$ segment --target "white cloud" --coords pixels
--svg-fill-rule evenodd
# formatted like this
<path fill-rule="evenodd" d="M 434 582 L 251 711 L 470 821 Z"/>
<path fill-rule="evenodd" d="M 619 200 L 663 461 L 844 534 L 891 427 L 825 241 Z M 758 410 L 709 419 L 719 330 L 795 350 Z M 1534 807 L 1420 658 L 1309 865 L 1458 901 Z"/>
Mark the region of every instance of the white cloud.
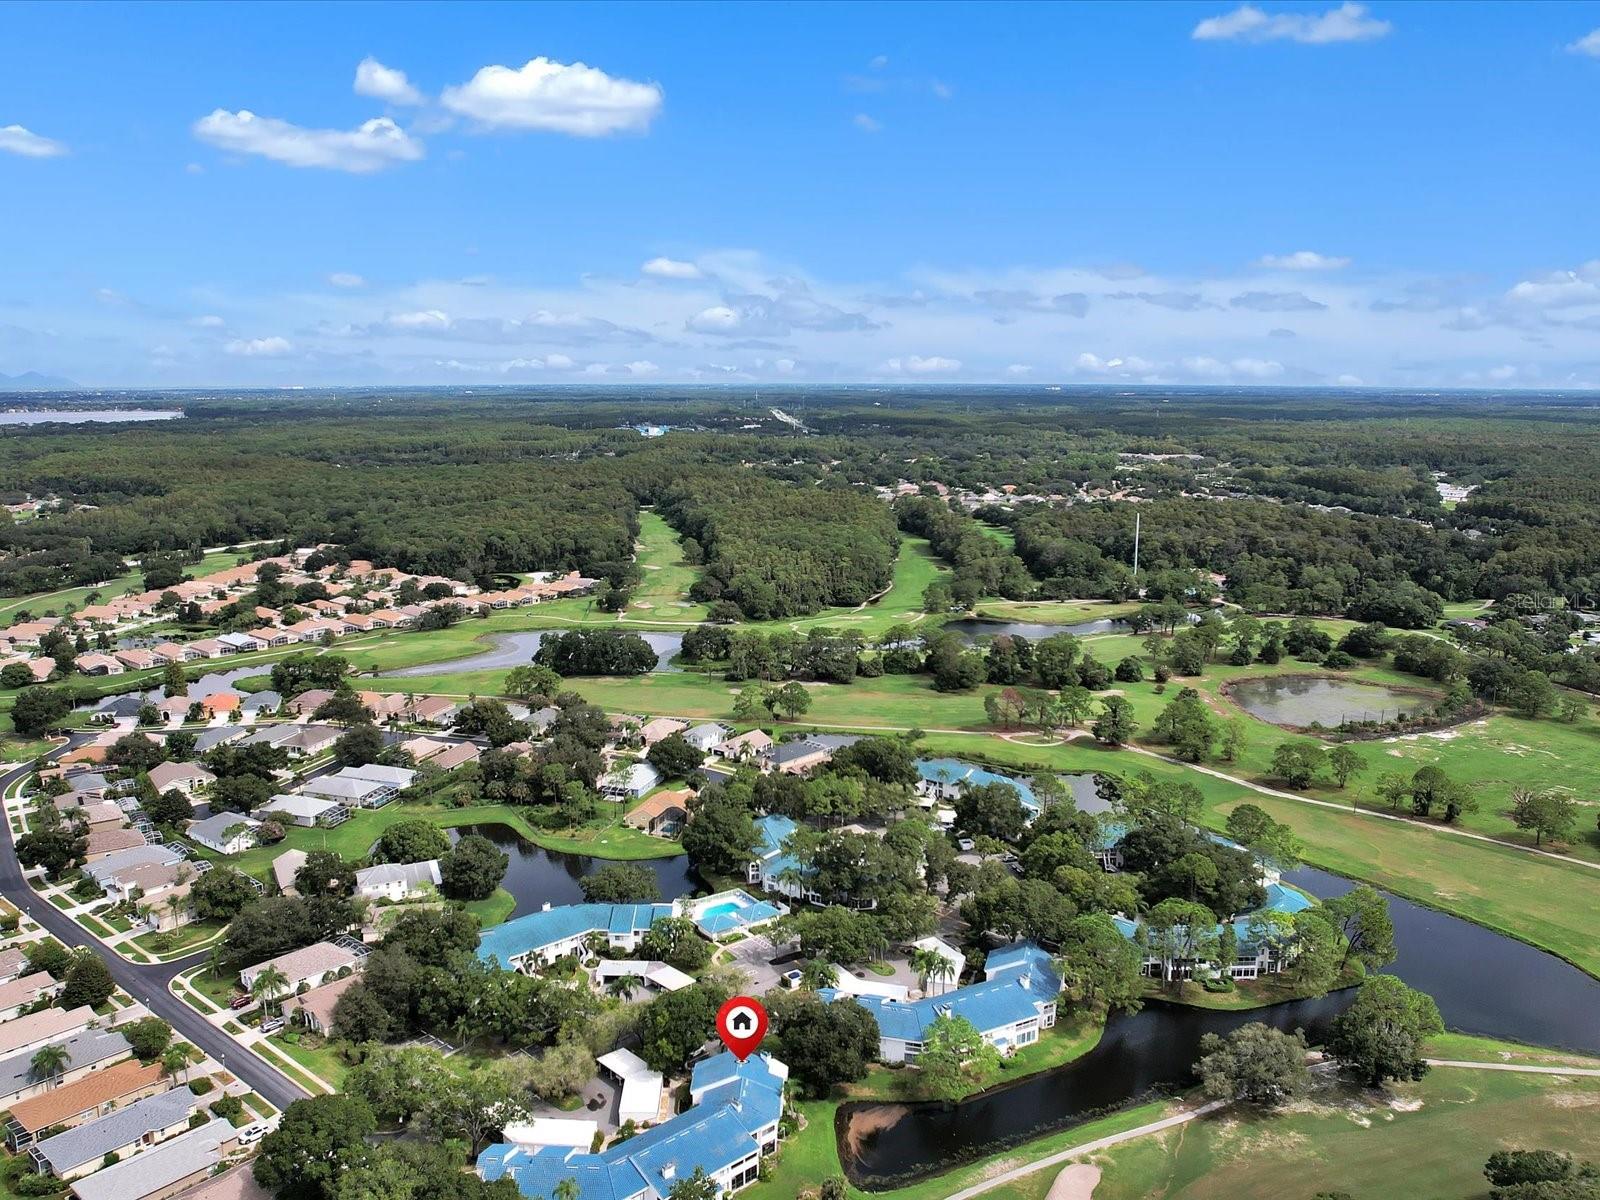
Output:
<path fill-rule="evenodd" d="M 870 60 L 869 65 L 874 69 L 880 70 L 886 67 L 890 61 L 887 55 L 881 54 L 875 56 Z"/>
<path fill-rule="evenodd" d="M 327 282 L 334 287 L 349 289 L 363 288 L 366 284 L 365 278 L 358 274 L 345 272 L 335 272 L 327 275 Z"/>
<path fill-rule="evenodd" d="M 642 273 L 653 277 L 686 280 L 699 279 L 702 273 L 694 263 L 659 256 L 646 261 L 641 268 Z"/>
<path fill-rule="evenodd" d="M 1336 270 L 1348 266 L 1351 260 L 1347 257 L 1325 255 L 1309 250 L 1303 250 L 1283 255 L 1264 255 L 1256 264 L 1267 269 L 1302 271 Z"/>
<path fill-rule="evenodd" d="M 646 376 L 658 373 L 660 369 L 656 363 L 648 360 L 639 360 L 628 363 L 625 368 L 628 373 L 635 376 Z"/>
<path fill-rule="evenodd" d="M 220 315 L 208 314 L 195 317 L 189 322 L 193 327 L 205 329 L 221 329 L 226 327 L 226 321 Z"/>
<path fill-rule="evenodd" d="M 853 118 L 853 122 L 856 127 L 866 133 L 876 133 L 881 131 L 883 127 L 881 123 L 866 113 L 858 113 Z"/>
<path fill-rule="evenodd" d="M 1600 304 L 1600 260 L 1593 260 L 1574 270 L 1553 272 L 1536 279 L 1519 282 L 1508 291 L 1507 298 L 1511 302 L 1532 307 L 1555 308 Z"/>
<path fill-rule="evenodd" d="M 205 166 L 195 162 L 186 163 L 184 170 L 188 175 L 202 175 L 206 173 Z"/>
<path fill-rule="evenodd" d="M 1229 13 L 1203 20 L 1196 25 L 1192 33 L 1194 40 L 1230 40 L 1261 42 L 1286 40 L 1306 44 L 1329 44 L 1372 40 L 1386 36 L 1393 29 L 1389 22 L 1369 17 L 1366 5 L 1350 2 L 1322 13 L 1268 13 L 1248 2 Z"/>
<path fill-rule="evenodd" d="M 1031 374 L 1033 369 L 1031 365 L 1020 363 L 1013 363 L 1008 365 L 1005 369 L 1006 375 L 1014 377 L 1023 377 Z"/>
<path fill-rule="evenodd" d="M 886 360 L 882 367 L 883 371 L 893 374 L 907 373 L 917 375 L 946 374 L 957 372 L 962 368 L 961 360 L 940 356 L 923 357 L 914 355 L 907 357 L 896 357 Z"/>
<path fill-rule="evenodd" d="M 386 318 L 386 324 L 397 330 L 416 330 L 437 331 L 451 329 L 452 322 L 449 315 L 439 310 L 427 310 L 392 314 Z"/>
<path fill-rule="evenodd" d="M 293 348 L 288 340 L 279 335 L 254 339 L 238 339 L 228 342 L 223 349 L 227 354 L 239 357 L 258 358 L 284 357 L 292 352 Z"/>
<path fill-rule="evenodd" d="M 774 361 L 773 366 L 776 371 L 781 374 L 791 374 L 796 371 L 798 365 L 794 359 L 788 358 L 780 358 Z"/>
<path fill-rule="evenodd" d="M 1075 364 L 1077 370 L 1100 374 L 1122 374 L 1141 375 L 1156 370 L 1156 364 L 1138 356 L 1102 358 L 1094 353 L 1085 352 L 1078 355 Z"/>
<path fill-rule="evenodd" d="M 1571 52 L 1593 57 L 1600 58 L 1600 28 L 1597 28 L 1583 37 L 1568 45 L 1567 49 Z"/>
<path fill-rule="evenodd" d="M 705 308 L 689 319 L 688 327 L 697 332 L 725 334 L 738 331 L 741 316 L 731 308 L 725 305 L 718 305 Z"/>
<path fill-rule="evenodd" d="M 44 158 L 64 156 L 69 153 L 68 148 L 62 143 L 35 133 L 18 124 L 0 127 L 0 151 L 33 158 Z"/>
<path fill-rule="evenodd" d="M 1230 298 L 1229 305 L 1235 308 L 1267 313 L 1276 313 L 1325 310 L 1327 305 L 1311 298 L 1300 292 L 1249 291 Z"/>
<path fill-rule="evenodd" d="M 953 88 L 944 82 L 936 79 L 932 82 L 930 86 L 933 93 L 937 98 L 947 100 L 953 97 Z"/>
<path fill-rule="evenodd" d="M 483 67 L 466 83 L 446 88 L 440 98 L 445 108 L 488 129 L 537 130 L 596 138 L 620 132 L 644 132 L 661 109 L 664 95 L 660 85 L 614 77 L 580 62 L 565 64 L 540 56 L 516 70 L 499 64 Z"/>
<path fill-rule="evenodd" d="M 1496 382 L 1506 382 L 1516 377 L 1519 373 L 1517 367 L 1510 365 L 1500 365 L 1489 369 L 1486 373 L 1489 380 Z"/>
<path fill-rule="evenodd" d="M 576 366 L 574 360 L 563 354 L 553 353 L 545 356 L 545 365 L 548 369 L 557 370 L 570 370 Z"/>
<path fill-rule="evenodd" d="M 351 131 L 309 129 L 274 118 L 260 117 L 247 110 L 231 112 L 220 108 L 195 123 L 192 130 L 198 139 L 225 151 L 262 156 L 294 167 L 314 167 L 369 174 L 403 162 L 417 161 L 424 157 L 425 147 L 386 116 L 370 120 Z"/>
<path fill-rule="evenodd" d="M 1335 382 L 1341 386 L 1359 387 L 1364 385 L 1361 377 L 1356 375 L 1346 373 L 1338 376 Z"/>
<path fill-rule="evenodd" d="M 356 94 L 380 99 L 395 105 L 416 105 L 423 103 L 424 97 L 410 82 L 403 71 L 387 67 L 369 55 L 359 63 L 355 75 L 353 87 Z"/>

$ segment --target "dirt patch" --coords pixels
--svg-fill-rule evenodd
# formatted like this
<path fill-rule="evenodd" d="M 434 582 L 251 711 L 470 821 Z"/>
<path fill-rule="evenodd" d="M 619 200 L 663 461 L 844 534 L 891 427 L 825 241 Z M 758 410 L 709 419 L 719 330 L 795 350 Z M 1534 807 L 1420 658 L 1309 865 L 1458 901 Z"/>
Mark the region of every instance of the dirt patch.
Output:
<path fill-rule="evenodd" d="M 1101 1169 L 1091 1164 L 1073 1164 L 1066 1167 L 1058 1174 L 1044 1200 L 1091 1200 L 1101 1177 Z"/>

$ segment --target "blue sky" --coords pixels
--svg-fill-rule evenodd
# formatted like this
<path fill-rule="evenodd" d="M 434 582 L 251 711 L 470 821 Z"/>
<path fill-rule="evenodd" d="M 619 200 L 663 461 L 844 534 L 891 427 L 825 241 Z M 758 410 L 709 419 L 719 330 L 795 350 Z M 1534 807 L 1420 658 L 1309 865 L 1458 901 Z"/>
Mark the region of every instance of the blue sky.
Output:
<path fill-rule="evenodd" d="M 1273 4 L 1134 5 L 4 5 L 0 23 L 0 374 L 39 369 L 95 385 L 950 380 L 1600 386 L 1600 4 Z"/>

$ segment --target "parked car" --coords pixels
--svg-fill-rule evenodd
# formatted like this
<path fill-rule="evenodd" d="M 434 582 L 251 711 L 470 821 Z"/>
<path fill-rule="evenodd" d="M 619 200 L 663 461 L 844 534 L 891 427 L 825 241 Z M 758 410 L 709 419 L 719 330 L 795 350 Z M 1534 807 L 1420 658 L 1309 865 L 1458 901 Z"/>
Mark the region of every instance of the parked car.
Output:
<path fill-rule="evenodd" d="M 256 1122 L 239 1129 L 238 1138 L 239 1145 L 250 1145 L 260 1140 L 270 1129 L 265 1122 Z"/>
<path fill-rule="evenodd" d="M 231 1001 L 229 1007 L 233 1010 L 239 1010 L 248 1007 L 255 1002 L 253 997 L 246 993 L 234 997 Z"/>

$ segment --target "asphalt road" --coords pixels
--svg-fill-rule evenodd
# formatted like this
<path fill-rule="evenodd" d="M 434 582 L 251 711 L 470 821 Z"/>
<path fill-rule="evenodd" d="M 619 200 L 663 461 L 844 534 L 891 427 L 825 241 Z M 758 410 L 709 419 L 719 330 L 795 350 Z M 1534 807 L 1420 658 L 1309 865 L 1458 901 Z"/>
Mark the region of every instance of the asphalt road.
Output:
<path fill-rule="evenodd" d="M 40 898 L 27 883 L 17 860 L 9 820 L 0 820 L 0 893 L 65 945 L 93 948 L 107 964 L 114 980 L 122 989 L 168 1023 L 183 1038 L 203 1049 L 261 1096 L 281 1110 L 309 1093 L 251 1050 L 243 1046 L 172 995 L 167 986 L 175 976 L 206 961 L 206 950 L 178 960 L 157 964 L 133 964 L 112 951 L 50 903 Z M 8 788 L 32 769 L 25 765 L 0 775 L 0 791 Z M 69 744 L 52 753 L 52 757 L 90 739 L 76 735 Z"/>

